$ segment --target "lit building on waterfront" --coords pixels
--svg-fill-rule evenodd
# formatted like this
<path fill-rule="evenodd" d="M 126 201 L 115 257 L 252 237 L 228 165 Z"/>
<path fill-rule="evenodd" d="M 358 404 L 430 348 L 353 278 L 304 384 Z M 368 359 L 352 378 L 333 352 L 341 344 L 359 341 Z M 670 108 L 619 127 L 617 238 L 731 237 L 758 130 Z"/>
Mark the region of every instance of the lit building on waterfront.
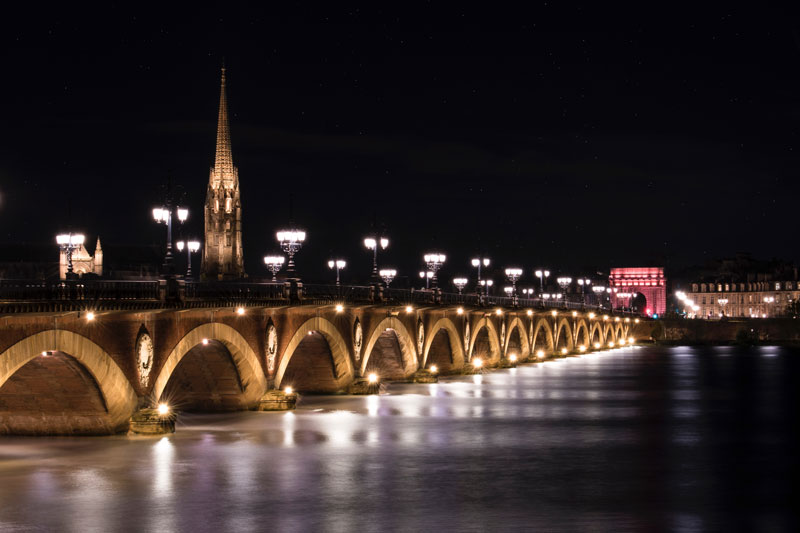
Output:
<path fill-rule="evenodd" d="M 700 318 L 738 317 L 766 318 L 786 315 L 790 306 L 800 298 L 800 286 L 796 279 L 781 280 L 763 279 L 773 277 L 768 275 L 755 275 L 754 279 L 743 282 L 724 281 L 691 283 L 691 292 L 686 294 L 690 308 L 686 310 L 688 315 Z"/>

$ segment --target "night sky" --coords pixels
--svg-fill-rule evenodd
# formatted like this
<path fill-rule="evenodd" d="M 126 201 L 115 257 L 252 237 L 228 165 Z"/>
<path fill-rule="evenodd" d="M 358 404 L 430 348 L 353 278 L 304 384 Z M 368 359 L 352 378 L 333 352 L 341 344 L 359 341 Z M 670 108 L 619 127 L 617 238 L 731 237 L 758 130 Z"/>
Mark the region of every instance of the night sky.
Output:
<path fill-rule="evenodd" d="M 191 214 L 186 233 L 202 237 L 202 207 L 214 152 L 221 62 L 226 61 L 234 162 L 239 167 L 244 219 L 244 250 L 247 273 L 263 277 L 263 255 L 277 250 L 274 232 L 288 222 L 290 194 L 297 224 L 308 230 L 308 244 L 297 256 L 299 272 L 315 279 L 328 274 L 323 263 L 336 254 L 350 261 L 344 280 L 366 278 L 372 258 L 360 243 L 374 220 L 386 228 L 392 247 L 379 261 L 415 277 L 425 252 L 437 248 L 450 256 L 442 275 L 470 274 L 469 257 L 482 249 L 500 266 L 544 267 L 576 274 L 622 266 L 663 265 L 675 269 L 748 250 L 760 258 L 800 259 L 794 239 L 799 198 L 800 34 L 795 14 L 763 7 L 683 8 L 670 4 L 644 3 L 615 12 L 596 2 L 556 8 L 548 2 L 514 11 L 486 2 L 478 9 L 434 7 L 412 10 L 300 7 L 293 11 L 235 11 L 219 4 L 218 10 L 139 11 L 110 6 L 86 10 L 6 12 L 0 35 L 4 80 L 0 87 L 4 107 L 0 143 L 0 243 L 48 243 L 68 225 L 112 244 L 162 244 L 165 232 L 149 215 L 168 178 L 185 190 Z"/>

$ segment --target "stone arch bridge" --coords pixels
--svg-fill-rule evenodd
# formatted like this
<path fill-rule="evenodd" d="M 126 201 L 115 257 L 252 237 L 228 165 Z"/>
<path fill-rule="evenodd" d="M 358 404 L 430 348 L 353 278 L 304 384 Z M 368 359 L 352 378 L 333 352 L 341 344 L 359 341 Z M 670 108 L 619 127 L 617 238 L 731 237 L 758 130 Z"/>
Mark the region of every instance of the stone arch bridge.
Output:
<path fill-rule="evenodd" d="M 429 305 L 323 303 L 314 305 L 250 305 L 195 308 L 186 306 L 143 309 L 119 309 L 48 312 L 21 312 L 0 315 L 0 434 L 108 434 L 125 431 L 135 410 L 163 400 L 179 410 L 224 411 L 252 409 L 267 391 L 290 386 L 302 393 L 333 393 L 346 390 L 356 379 L 374 372 L 384 380 L 405 380 L 419 370 L 436 365 L 441 373 L 458 373 L 478 357 L 490 368 L 514 355 L 522 362 L 578 353 L 581 348 L 605 347 L 622 339 L 646 336 L 644 320 L 580 310 L 448 305 L 443 302 Z"/>

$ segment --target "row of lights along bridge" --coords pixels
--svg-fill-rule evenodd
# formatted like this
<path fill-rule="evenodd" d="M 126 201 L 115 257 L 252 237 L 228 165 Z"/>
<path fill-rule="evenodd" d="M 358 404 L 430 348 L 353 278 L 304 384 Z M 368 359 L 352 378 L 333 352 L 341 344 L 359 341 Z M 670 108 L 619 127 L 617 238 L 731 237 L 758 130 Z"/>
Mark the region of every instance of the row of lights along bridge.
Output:
<path fill-rule="evenodd" d="M 295 228 L 277 231 L 276 238 L 281 249 L 288 257 L 288 264 L 284 255 L 272 254 L 264 257 L 264 263 L 272 275 L 272 281 L 277 281 L 277 276 L 286 262 L 286 274 L 291 279 L 297 279 L 294 257 L 301 249 L 306 239 L 306 231 Z M 575 279 L 564 275 L 555 279 L 562 292 L 544 292 L 551 273 L 548 269 L 537 269 L 533 273 L 538 280 L 540 299 L 566 300 L 568 291 L 574 280 L 578 287 L 581 298 L 586 303 L 586 293 L 590 286 L 600 303 L 606 293 L 610 294 L 612 289 L 597 285 L 587 278 Z M 157 207 L 152 210 L 154 220 L 166 226 L 167 233 L 164 272 L 171 275 L 173 262 L 172 219 L 175 214 L 181 224 L 188 219 L 189 209 L 168 205 L 164 207 Z M 376 284 L 384 283 L 387 288 L 397 275 L 397 270 L 390 268 L 378 269 L 378 251 L 388 249 L 389 239 L 384 236 L 371 235 L 362 241 L 366 249 L 372 252 L 372 266 L 371 283 Z M 425 283 L 425 289 L 438 289 L 438 273 L 446 261 L 446 255 L 438 252 L 425 253 L 423 257 L 426 269 L 419 272 L 419 276 Z M 67 277 L 73 277 L 72 252 L 84 243 L 85 237 L 81 234 L 66 233 L 56 236 L 57 244 L 65 253 L 67 260 Z M 495 281 L 482 275 L 482 271 L 491 266 L 491 259 L 487 257 L 478 257 L 471 260 L 471 266 L 478 270 L 474 293 L 488 297 Z M 523 274 L 522 268 L 510 267 L 505 269 L 505 276 L 512 285 L 504 287 L 504 293 L 516 302 L 518 297 L 517 284 Z M 191 277 L 191 254 L 200 251 L 201 243 L 197 240 L 181 241 L 175 243 L 179 252 L 187 251 L 187 277 Z M 340 258 L 328 260 L 328 267 L 336 273 L 336 286 L 341 285 L 340 272 L 347 267 L 347 260 Z M 469 278 L 458 276 L 451 280 L 460 295 L 469 284 Z M 535 287 L 525 287 L 521 291 L 524 298 L 533 298 L 537 296 Z"/>

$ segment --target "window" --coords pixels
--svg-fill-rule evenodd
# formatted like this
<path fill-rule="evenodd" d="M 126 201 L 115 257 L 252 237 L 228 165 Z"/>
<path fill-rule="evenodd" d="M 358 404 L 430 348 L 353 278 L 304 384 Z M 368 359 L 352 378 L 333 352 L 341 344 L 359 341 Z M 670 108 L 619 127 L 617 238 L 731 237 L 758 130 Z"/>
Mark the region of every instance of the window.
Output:
<path fill-rule="evenodd" d="M 780 282 L 776 282 L 775 285 L 775 289 L 776 291 L 781 290 L 781 286 Z"/>

